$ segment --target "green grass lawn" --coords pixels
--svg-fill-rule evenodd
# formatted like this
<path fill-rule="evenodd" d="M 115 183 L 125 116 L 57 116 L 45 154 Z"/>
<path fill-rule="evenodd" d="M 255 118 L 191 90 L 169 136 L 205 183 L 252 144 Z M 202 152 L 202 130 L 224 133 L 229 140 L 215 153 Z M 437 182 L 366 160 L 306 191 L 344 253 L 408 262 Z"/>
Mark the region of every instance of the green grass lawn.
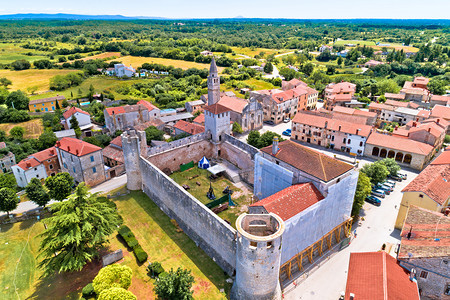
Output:
<path fill-rule="evenodd" d="M 334 43 L 334 45 L 339 46 L 337 45 L 353 44 L 363 46 L 363 45 L 370 46 L 374 46 L 376 45 L 374 41 L 355 40 L 354 40 L 339 40 Z"/>
<path fill-rule="evenodd" d="M 228 278 L 216 263 L 211 259 L 183 232 L 178 232 L 176 227 L 166 215 L 142 192 L 131 192 L 130 194 L 114 199 L 120 213 L 124 219 L 124 223 L 131 229 L 142 246 L 149 256 L 148 261 L 159 261 L 166 271 L 180 267 L 190 269 L 195 279 L 193 287 L 195 299 L 226 299 L 226 294 L 220 293 L 220 289 L 224 289 L 227 294 L 232 286 L 224 281 Z M 149 278 L 146 273 L 146 264 L 139 265 L 132 252 L 128 251 L 126 247 L 119 238 L 115 237 L 111 239 L 111 250 L 124 249 L 124 259 L 122 263 L 131 267 L 133 271 L 132 286 L 128 289 L 135 294 L 138 299 L 154 299 L 153 288 L 154 280 Z"/>
<path fill-rule="evenodd" d="M 48 59 L 45 52 L 39 51 L 32 49 L 26 49 L 21 47 L 17 44 L 9 43 L 0 43 L 0 63 L 10 63 L 20 59 L 24 59 L 31 62 L 42 59 Z M 30 53 L 33 55 L 26 55 Z"/>
<path fill-rule="evenodd" d="M 185 184 L 191 187 L 188 192 L 205 205 L 211 201 L 206 195 L 210 187 L 209 178 L 210 173 L 207 170 L 201 169 L 196 166 L 183 172 L 174 172 L 170 177 L 181 186 Z M 235 223 L 238 216 L 243 212 L 244 206 L 250 204 L 251 196 L 247 193 L 234 185 L 231 181 L 222 176 L 212 182 L 212 186 L 216 197 L 218 199 L 224 195 L 222 192 L 228 185 L 234 192 L 231 196 L 232 201 L 237 205 L 233 208 L 229 208 L 226 210 L 219 213 L 218 216 L 227 221 L 235 228 Z M 195 183 L 199 181 L 200 187 Z M 199 177 L 192 178 L 197 175 Z"/>

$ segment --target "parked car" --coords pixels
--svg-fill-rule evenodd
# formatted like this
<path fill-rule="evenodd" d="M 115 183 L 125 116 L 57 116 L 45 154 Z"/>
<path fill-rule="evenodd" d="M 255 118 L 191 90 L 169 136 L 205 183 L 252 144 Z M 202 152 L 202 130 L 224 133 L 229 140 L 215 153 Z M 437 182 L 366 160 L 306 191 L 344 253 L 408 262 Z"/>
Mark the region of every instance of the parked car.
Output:
<path fill-rule="evenodd" d="M 264 121 L 265 124 L 270 125 L 274 125 L 274 121 L 270 120 L 266 120 L 268 121 Z"/>
<path fill-rule="evenodd" d="M 402 177 L 389 175 L 389 179 L 390 178 L 399 182 L 400 182 L 404 179 Z"/>
<path fill-rule="evenodd" d="M 372 189 L 371 194 L 375 196 L 382 197 L 380 198 L 385 198 L 385 192 L 381 190 L 376 189 Z"/>
<path fill-rule="evenodd" d="M 291 136 L 291 129 L 287 129 L 281 133 L 283 134 L 281 135 L 290 136 Z"/>
<path fill-rule="evenodd" d="M 286 118 L 282 121 L 285 123 L 288 123 L 292 120 L 290 118 Z"/>
<path fill-rule="evenodd" d="M 375 189 L 383 191 L 386 195 L 389 195 L 391 191 L 390 190 L 389 188 L 378 185 L 374 187 Z"/>
<path fill-rule="evenodd" d="M 397 173 L 397 176 L 401 177 L 404 181 L 405 180 L 407 179 L 407 174 L 405 173 Z"/>
<path fill-rule="evenodd" d="M 381 200 L 377 198 L 374 196 L 373 196 L 370 195 L 365 198 L 365 201 L 374 205 L 379 206 L 381 205 Z"/>
<path fill-rule="evenodd" d="M 392 180 L 387 179 L 383 182 L 386 184 L 386 183 L 392 185 L 394 188 L 396 184 L 396 182 Z"/>
<path fill-rule="evenodd" d="M 382 185 L 386 186 L 392 189 L 391 190 L 392 192 L 395 187 L 395 185 L 391 185 L 393 184 L 387 182 L 383 182 Z"/>
<path fill-rule="evenodd" d="M 393 191 L 393 187 L 387 184 L 381 183 L 379 183 L 378 186 L 379 187 L 385 188 L 389 190 L 391 192 Z"/>

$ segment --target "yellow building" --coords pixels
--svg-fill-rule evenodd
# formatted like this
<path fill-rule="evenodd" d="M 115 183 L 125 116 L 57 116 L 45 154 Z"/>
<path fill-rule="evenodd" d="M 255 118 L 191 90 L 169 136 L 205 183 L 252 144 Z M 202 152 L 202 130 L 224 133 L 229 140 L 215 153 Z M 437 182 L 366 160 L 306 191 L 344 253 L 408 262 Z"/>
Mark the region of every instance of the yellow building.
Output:
<path fill-rule="evenodd" d="M 395 228 L 402 229 L 409 206 L 413 205 L 436 212 L 443 212 L 450 204 L 450 151 L 444 151 L 410 183 L 402 190 L 403 196 L 396 222 Z"/>
<path fill-rule="evenodd" d="M 35 100 L 31 100 L 29 103 L 29 110 L 32 112 L 39 111 L 44 112 L 48 112 L 53 111 L 57 108 L 56 106 L 56 102 L 58 102 L 60 108 L 62 108 L 62 102 L 67 99 L 63 96 L 59 96 L 58 94 L 58 96 L 40 99 Z"/>

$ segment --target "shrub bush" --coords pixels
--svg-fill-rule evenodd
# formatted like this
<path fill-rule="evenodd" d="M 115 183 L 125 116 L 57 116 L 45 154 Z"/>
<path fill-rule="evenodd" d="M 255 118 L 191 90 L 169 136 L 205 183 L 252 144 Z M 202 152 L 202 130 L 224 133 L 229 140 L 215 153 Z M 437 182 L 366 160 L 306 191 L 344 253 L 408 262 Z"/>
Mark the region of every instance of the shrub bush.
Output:
<path fill-rule="evenodd" d="M 132 238 L 127 241 L 127 245 L 132 249 L 133 249 L 139 245 L 139 244 L 136 238 Z"/>
<path fill-rule="evenodd" d="M 160 276 L 158 275 L 166 271 L 164 269 L 162 266 L 159 262 L 152 262 L 154 263 L 150 263 L 147 268 L 147 273 L 150 277 L 154 278 Z"/>
<path fill-rule="evenodd" d="M 148 254 L 144 251 L 140 245 L 137 245 L 133 250 L 134 253 L 139 263 L 142 263 L 146 261 L 148 257 Z"/>
<path fill-rule="evenodd" d="M 92 283 L 87 284 L 84 288 L 83 286 L 82 293 L 83 297 L 88 298 L 94 296 L 95 294 L 94 288 Z"/>

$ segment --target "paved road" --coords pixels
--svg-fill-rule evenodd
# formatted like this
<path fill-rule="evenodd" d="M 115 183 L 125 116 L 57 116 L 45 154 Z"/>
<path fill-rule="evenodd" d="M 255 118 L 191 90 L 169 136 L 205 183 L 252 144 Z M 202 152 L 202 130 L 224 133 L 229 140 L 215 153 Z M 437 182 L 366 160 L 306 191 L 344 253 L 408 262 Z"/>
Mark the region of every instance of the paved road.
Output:
<path fill-rule="evenodd" d="M 333 300 L 339 298 L 341 291 L 345 290 L 350 252 L 361 252 L 376 251 L 380 250 L 383 243 L 390 243 L 395 245 L 400 242 L 399 231 L 394 229 L 394 226 L 402 196 L 401 190 L 412 180 L 417 176 L 417 172 L 409 170 L 402 170 L 402 172 L 408 174 L 408 179 L 400 183 L 397 183 L 393 193 L 382 200 L 381 207 L 376 207 L 367 203 L 364 204 L 361 216 L 364 216 L 365 220 L 360 222 L 360 226 L 356 225 L 357 236 L 351 243 L 349 247 L 336 253 L 327 261 L 310 273 L 308 277 L 302 281 L 297 279 L 297 288 L 292 284 L 285 289 L 285 299 L 320 300 Z M 365 159 L 361 159 L 361 165 L 371 162 Z"/>
<path fill-rule="evenodd" d="M 287 55 L 293 54 L 296 52 L 294 51 L 290 51 L 292 52 L 288 52 L 275 55 L 274 57 L 278 58 L 279 57 Z"/>
<path fill-rule="evenodd" d="M 108 192 L 112 190 L 116 189 L 126 184 L 127 179 L 127 175 L 125 173 L 124 175 L 117 177 L 116 177 L 97 186 L 91 189 L 90 192 L 94 193 L 95 192 Z M 33 210 L 39 207 L 38 205 L 31 201 L 24 201 L 26 202 L 21 202 L 15 210 L 10 213 L 15 214 L 23 213 L 28 211 Z M 51 200 L 48 204 L 52 204 L 56 202 L 56 201 Z M 5 215 L 6 215 L 6 213 L 0 212 L 0 216 Z"/>
<path fill-rule="evenodd" d="M 275 65 L 273 65 L 273 70 L 271 74 L 266 74 L 262 76 L 265 78 L 279 78 L 284 79 L 284 77 L 279 74 L 279 71 Z"/>

